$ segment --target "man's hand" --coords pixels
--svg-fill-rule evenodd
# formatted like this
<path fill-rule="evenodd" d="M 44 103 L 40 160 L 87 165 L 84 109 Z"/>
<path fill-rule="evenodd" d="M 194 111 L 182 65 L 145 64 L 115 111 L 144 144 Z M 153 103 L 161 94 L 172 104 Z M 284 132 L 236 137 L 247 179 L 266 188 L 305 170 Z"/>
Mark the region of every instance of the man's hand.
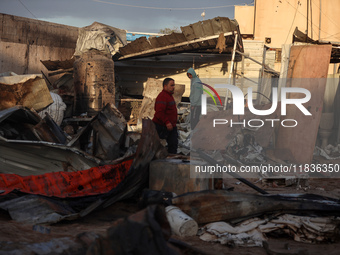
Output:
<path fill-rule="evenodd" d="M 173 129 L 173 127 L 171 123 L 167 123 L 166 126 L 166 127 L 168 131 L 172 131 Z"/>

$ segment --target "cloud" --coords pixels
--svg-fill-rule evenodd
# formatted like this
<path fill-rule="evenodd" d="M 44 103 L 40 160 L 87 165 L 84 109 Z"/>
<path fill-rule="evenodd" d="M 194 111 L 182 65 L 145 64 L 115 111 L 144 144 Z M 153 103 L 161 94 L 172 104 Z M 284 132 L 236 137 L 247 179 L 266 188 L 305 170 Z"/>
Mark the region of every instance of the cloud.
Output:
<path fill-rule="evenodd" d="M 208 2 L 204 0 L 188 0 L 184 1 L 176 0 L 169 1 L 161 0 L 149 0 L 145 1 L 133 0 L 101 0 L 104 1 L 128 5 L 157 7 L 168 8 L 195 8 L 191 10 L 170 10 L 166 9 L 162 10 L 138 8 L 101 3 L 90 0 L 23 0 L 19 1 L 7 0 L 1 0 L 1 12 L 24 17 L 33 18 L 31 12 L 39 19 L 43 20 L 72 26 L 83 27 L 91 24 L 95 21 L 119 28 L 137 32 L 159 32 L 160 29 L 184 26 L 202 20 L 201 14 L 203 10 L 197 9 L 208 5 L 213 6 L 225 6 L 235 4 L 239 4 L 239 0 L 216 0 Z M 209 19 L 218 16 L 233 18 L 234 7 L 227 8 L 207 9 L 205 19 Z M 244 0 L 247 2 L 253 2 L 250 0 Z"/>

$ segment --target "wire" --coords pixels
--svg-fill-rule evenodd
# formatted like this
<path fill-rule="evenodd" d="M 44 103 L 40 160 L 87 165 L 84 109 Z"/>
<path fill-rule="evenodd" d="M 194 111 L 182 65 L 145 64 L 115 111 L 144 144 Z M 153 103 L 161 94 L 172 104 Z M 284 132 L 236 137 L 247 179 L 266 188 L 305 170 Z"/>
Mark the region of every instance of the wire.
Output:
<path fill-rule="evenodd" d="M 287 0 L 285 1 L 294 9 L 298 12 L 305 18 L 307 18 L 304 14 L 297 10 L 297 8 L 296 8 Z M 316 35 L 317 33 L 318 32 L 314 30 L 313 27 L 319 28 L 320 27 L 314 24 L 312 28 L 311 28 L 315 33 Z M 331 34 L 321 29 L 320 30 L 328 35 L 332 35 Z M 299 0 L 298 3 L 300 2 Z"/>
<path fill-rule="evenodd" d="M 235 5 L 218 6 L 210 7 L 189 8 L 169 8 L 157 7 L 139 6 L 122 4 L 110 2 L 105 1 L 101 0 L 93 0 L 91 1 L 102 3 L 115 5 L 127 7 L 139 8 L 148 9 L 165 10 L 177 10 L 181 11 L 184 10 L 197 10 L 214 9 L 223 8 L 234 7 Z M 243 3 L 243 5 L 248 5 L 245 3 Z"/>
<path fill-rule="evenodd" d="M 24 7 L 29 13 L 30 11 L 30 13 L 35 19 L 39 19 L 24 5 L 21 1 L 22 0 L 18 0 Z"/>
<path fill-rule="evenodd" d="M 298 12 L 305 18 L 307 19 L 307 18 L 304 14 L 297 10 L 297 8 L 296 8 L 287 0 L 285 1 L 294 9 Z M 313 30 L 316 34 L 316 31 L 314 31 L 313 26 L 312 28 L 311 26 L 312 32 Z M 299 3 L 301 5 L 300 1 L 298 1 L 298 5 Z M 318 26 L 314 24 L 315 28 L 316 27 Z M 330 34 L 324 31 L 322 32 L 324 32 L 328 34 Z"/>
<path fill-rule="evenodd" d="M 256 93 L 261 95 L 267 99 L 270 103 L 272 103 L 271 99 L 267 97 L 267 96 L 260 92 L 254 91 L 252 92 L 255 93 Z M 244 99 L 246 97 L 248 93 L 247 92 L 244 96 Z"/>
<path fill-rule="evenodd" d="M 289 36 L 295 20 L 297 12 L 298 12 L 298 8 L 301 4 L 300 5 L 300 1 L 298 1 L 297 6 L 296 8 L 292 6 L 292 7 L 296 9 L 292 23 L 288 33 L 284 44 L 286 44 L 287 41 Z M 287 2 L 290 4 L 288 1 Z"/>
<path fill-rule="evenodd" d="M 320 38 L 320 40 L 326 39 L 334 36 L 340 34 L 340 32 L 337 33 L 326 37 Z M 335 37 L 338 38 L 340 37 Z"/>
<path fill-rule="evenodd" d="M 338 25 L 339 24 L 337 24 L 330 18 L 321 10 L 320 6 L 317 6 L 314 1 L 313 3 L 321 12 L 325 17 L 326 15 L 326 19 L 327 18 L 335 25 L 339 28 L 340 28 Z"/>

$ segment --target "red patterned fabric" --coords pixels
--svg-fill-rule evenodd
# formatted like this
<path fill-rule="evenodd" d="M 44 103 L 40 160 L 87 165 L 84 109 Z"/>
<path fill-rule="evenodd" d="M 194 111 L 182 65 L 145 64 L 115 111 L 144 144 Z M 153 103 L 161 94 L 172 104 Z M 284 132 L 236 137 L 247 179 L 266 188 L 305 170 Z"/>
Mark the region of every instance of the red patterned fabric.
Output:
<path fill-rule="evenodd" d="M 114 165 L 108 165 L 90 168 L 90 169 L 74 172 L 54 172 L 41 175 L 21 176 L 14 174 L 0 174 L 0 190 L 4 191 L 1 195 L 5 195 L 14 190 L 17 190 L 25 193 L 42 195 L 46 196 L 63 198 L 68 197 L 78 197 L 92 195 L 96 195 L 106 193 L 116 187 L 126 176 L 132 163 L 133 159 Z"/>

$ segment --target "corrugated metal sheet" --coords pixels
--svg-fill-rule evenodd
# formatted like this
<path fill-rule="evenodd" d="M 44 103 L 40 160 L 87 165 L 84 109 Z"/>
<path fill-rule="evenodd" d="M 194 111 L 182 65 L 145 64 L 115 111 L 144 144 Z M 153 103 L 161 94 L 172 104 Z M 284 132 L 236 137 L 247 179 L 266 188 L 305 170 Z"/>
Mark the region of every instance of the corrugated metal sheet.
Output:
<path fill-rule="evenodd" d="M 49 172 L 64 171 L 69 172 L 88 169 L 92 167 L 100 165 L 101 161 L 78 149 L 56 144 L 46 142 L 28 141 L 22 141 L 8 140 L 0 137 L 0 149 L 1 153 L 0 160 L 0 173 L 14 173 L 22 176 L 43 174 Z"/>
<path fill-rule="evenodd" d="M 164 158 L 165 154 L 160 149 L 160 141 L 158 137 L 157 132 L 153 123 L 150 119 L 143 119 L 143 128 L 137 151 L 130 167 L 127 165 L 123 166 L 124 172 L 122 175 L 123 179 L 108 192 L 97 195 L 87 196 L 89 195 L 77 196 L 77 192 L 82 193 L 79 180 L 70 180 L 68 184 L 74 188 L 75 195 L 78 199 L 62 199 L 37 195 L 22 195 L 26 193 L 15 190 L 9 194 L 0 196 L 0 208 L 8 211 L 13 220 L 29 223 L 54 223 L 66 219 L 70 220 L 87 215 L 100 206 L 106 207 L 118 201 L 125 199 L 130 198 L 139 193 L 148 185 L 148 175 L 149 163 L 157 154 L 157 158 Z M 114 171 L 119 171 L 119 166 L 118 169 L 114 169 L 109 170 L 107 175 L 102 178 L 114 183 L 114 178 L 111 178 Z M 54 179 L 44 177 L 40 184 L 46 181 L 54 182 Z M 0 185 L 0 190 L 6 190 L 7 184 Z M 67 188 L 67 178 L 62 178 L 64 182 Z M 78 171 L 79 177 L 83 174 L 83 171 Z M 65 173 L 61 173 L 62 177 L 66 177 Z M 125 157 L 124 161 L 129 160 Z M 99 168 L 93 168 L 98 171 Z M 45 151 L 41 150 L 42 154 Z M 20 185 L 25 185 L 25 182 Z"/>
<path fill-rule="evenodd" d="M 200 51 L 210 49 L 215 49 L 216 47 L 219 35 L 223 33 L 226 38 L 227 51 L 231 50 L 227 48 L 234 45 L 235 34 L 240 33 L 237 21 L 224 17 L 216 17 L 216 18 L 204 21 L 201 21 L 181 28 L 182 33 L 175 33 L 158 37 L 153 37 L 148 39 L 144 37 L 139 38 L 133 42 L 125 46 L 120 48 L 119 59 L 124 59 L 134 57 L 151 56 L 156 54 L 175 53 L 189 51 Z M 237 47 L 239 51 L 243 52 L 243 46 L 241 37 L 239 37 Z"/>
<path fill-rule="evenodd" d="M 42 138 L 54 139 L 55 134 L 57 134 L 56 124 L 50 120 L 43 122 L 40 117 L 28 109 L 21 106 L 18 106 L 0 111 L 0 173 L 13 173 L 24 176 L 31 175 L 37 175 L 49 172 L 68 171 L 68 172 L 88 169 L 92 167 L 97 166 L 101 163 L 101 160 L 91 156 L 83 151 L 79 149 L 65 146 L 65 145 L 48 142 Z M 45 122 L 46 126 L 38 125 Z"/>

